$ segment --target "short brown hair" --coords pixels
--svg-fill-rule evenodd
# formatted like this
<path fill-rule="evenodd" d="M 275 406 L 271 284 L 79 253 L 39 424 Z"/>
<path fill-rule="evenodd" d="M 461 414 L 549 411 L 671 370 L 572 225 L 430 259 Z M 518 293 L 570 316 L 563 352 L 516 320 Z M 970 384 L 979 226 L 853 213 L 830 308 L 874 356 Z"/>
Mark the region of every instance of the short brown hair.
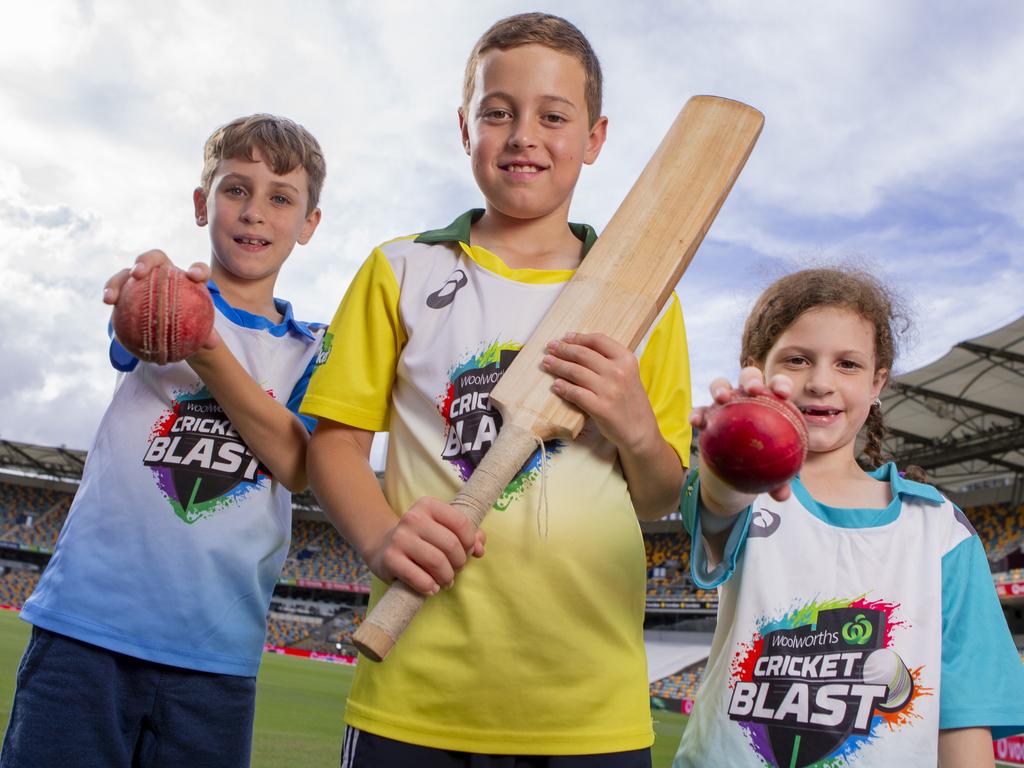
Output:
<path fill-rule="evenodd" d="M 874 331 L 875 372 L 883 368 L 891 372 L 899 342 L 911 329 L 910 314 L 896 295 L 875 277 L 865 271 L 840 268 L 815 268 L 795 272 L 776 281 L 765 290 L 755 304 L 745 324 L 741 341 L 740 366 L 755 365 L 763 370 L 768 354 L 783 333 L 802 315 L 809 310 L 828 307 L 849 310 L 869 323 Z M 883 463 L 882 440 L 886 433 L 880 406 L 872 406 L 867 420 L 866 443 L 863 450 L 869 461 L 876 467 Z M 924 474 L 918 467 L 907 467 L 907 477 L 924 481 Z"/>
<path fill-rule="evenodd" d="M 308 197 L 307 215 L 317 207 L 326 172 L 325 160 L 319 143 L 305 128 L 289 119 L 269 114 L 260 113 L 236 119 L 218 128 L 208 139 L 204 148 L 204 164 L 201 181 L 203 190 L 208 194 L 219 163 L 224 160 L 244 157 L 255 161 L 254 151 L 258 150 L 275 174 L 284 175 L 300 167 L 306 171 L 308 179 Z"/>
<path fill-rule="evenodd" d="M 516 15 L 500 20 L 491 26 L 478 40 L 469 57 L 465 71 L 463 93 L 463 109 L 467 107 L 473 95 L 477 67 L 482 56 L 491 49 L 507 50 L 531 44 L 538 44 L 575 58 L 583 67 L 585 74 L 585 95 L 587 104 L 589 124 L 593 126 L 601 116 L 602 100 L 602 75 L 599 61 L 588 40 L 577 27 L 563 18 L 549 14 L 534 12 Z"/>

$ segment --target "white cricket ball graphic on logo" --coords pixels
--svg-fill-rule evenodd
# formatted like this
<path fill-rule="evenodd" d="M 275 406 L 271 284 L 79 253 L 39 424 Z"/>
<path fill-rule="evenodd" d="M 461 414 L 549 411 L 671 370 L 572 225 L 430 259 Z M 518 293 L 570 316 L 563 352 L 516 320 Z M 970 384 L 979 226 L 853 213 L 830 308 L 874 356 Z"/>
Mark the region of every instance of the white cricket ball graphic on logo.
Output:
<path fill-rule="evenodd" d="M 893 712 L 902 709 L 909 701 L 913 692 L 913 681 L 911 673 L 897 653 L 887 648 L 882 648 L 874 651 L 868 656 L 863 665 L 863 681 L 867 684 L 887 685 L 887 697 L 876 706 L 883 711 Z"/>

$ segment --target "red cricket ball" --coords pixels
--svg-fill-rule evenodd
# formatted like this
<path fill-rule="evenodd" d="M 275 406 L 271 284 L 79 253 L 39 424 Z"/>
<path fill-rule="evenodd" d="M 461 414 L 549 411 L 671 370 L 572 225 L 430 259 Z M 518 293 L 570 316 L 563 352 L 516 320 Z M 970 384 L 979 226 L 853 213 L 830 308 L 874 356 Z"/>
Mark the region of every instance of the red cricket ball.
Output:
<path fill-rule="evenodd" d="M 721 405 L 714 405 L 707 411 L 705 428 L 700 431 L 699 446 L 705 465 L 718 477 L 734 488 L 747 493 L 762 493 L 778 487 L 797 474 L 806 456 L 808 437 L 803 417 L 793 403 L 773 395 L 741 395 Z"/>
<path fill-rule="evenodd" d="M 206 285 L 192 281 L 183 271 L 166 264 L 153 269 L 141 279 L 130 278 L 121 289 L 113 311 L 112 324 L 116 337 L 125 348 L 141 360 L 161 364 L 180 361 L 197 351 L 210 334 L 214 319 L 214 307 Z"/>

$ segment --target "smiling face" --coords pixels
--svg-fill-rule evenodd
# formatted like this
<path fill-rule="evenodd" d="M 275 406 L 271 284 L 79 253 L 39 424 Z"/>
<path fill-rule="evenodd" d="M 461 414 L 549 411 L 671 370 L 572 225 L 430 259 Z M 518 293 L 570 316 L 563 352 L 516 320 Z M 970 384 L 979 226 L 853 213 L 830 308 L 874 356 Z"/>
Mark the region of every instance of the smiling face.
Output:
<path fill-rule="evenodd" d="M 889 371 L 875 368 L 875 333 L 872 324 L 854 312 L 844 308 L 823 307 L 805 311 L 781 334 L 768 353 L 764 366 L 766 378 L 782 372 L 794 382 L 792 400 L 802 412 L 808 428 L 808 454 L 847 451 L 853 460 L 856 437 L 867 419 L 871 407 L 885 383 Z"/>
<path fill-rule="evenodd" d="M 225 284 L 251 286 L 268 281 L 272 290 L 278 272 L 296 243 L 304 244 L 309 241 L 320 219 L 319 208 L 307 213 L 309 199 L 307 172 L 300 166 L 283 175 L 275 173 L 263 160 L 259 152 L 255 150 L 253 162 L 244 157 L 221 160 L 213 177 L 208 195 L 201 187 L 194 191 L 196 223 L 201 227 L 209 223 L 212 251 L 211 276 L 224 291 Z"/>
<path fill-rule="evenodd" d="M 504 50 L 494 49 L 483 54 L 476 71 L 472 100 L 459 114 L 463 145 L 471 160 L 474 176 L 487 202 L 488 209 L 514 219 L 536 219 L 555 214 L 566 220 L 572 193 L 583 164 L 590 164 L 597 158 L 605 137 L 607 118 L 600 118 L 591 128 L 587 114 L 585 73 L 582 64 L 572 57 L 541 45 L 531 44 Z"/>

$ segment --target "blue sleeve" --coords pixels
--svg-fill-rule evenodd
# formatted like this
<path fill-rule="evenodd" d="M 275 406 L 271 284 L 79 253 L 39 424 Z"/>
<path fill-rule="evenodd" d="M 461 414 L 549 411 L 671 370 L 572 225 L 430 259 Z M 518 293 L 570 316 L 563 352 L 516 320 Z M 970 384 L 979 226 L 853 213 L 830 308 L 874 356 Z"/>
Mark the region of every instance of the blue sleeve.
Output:
<path fill-rule="evenodd" d="M 750 520 L 750 507 L 744 510 L 733 524 L 726 543 L 722 561 L 712 569 L 709 569 L 701 529 L 701 514 L 699 474 L 695 468 L 690 474 L 683 488 L 681 503 L 681 513 L 686 530 L 691 534 L 691 579 L 696 586 L 702 589 L 713 589 L 730 579 L 735 570 L 738 557 L 746 538 Z"/>
<path fill-rule="evenodd" d="M 971 727 L 991 727 L 994 740 L 1024 731 L 1024 665 L 1016 650 L 996 594 L 984 549 L 976 534 L 963 541 L 942 558 L 942 652 L 940 714 L 940 729 Z"/>
<path fill-rule="evenodd" d="M 307 429 L 312 434 L 317 422 L 316 418 L 305 414 L 299 413 L 299 409 L 306 391 L 311 376 L 316 365 L 317 353 L 311 356 L 306 368 L 290 394 L 286 407 L 297 416 Z M 319 350 L 319 341 L 317 345 Z"/>
<path fill-rule="evenodd" d="M 110 338 L 109 359 L 112 366 L 115 370 L 125 373 L 129 373 L 137 367 L 139 360 L 121 345 L 114 335 L 112 325 L 108 320 L 108 337 Z"/>

